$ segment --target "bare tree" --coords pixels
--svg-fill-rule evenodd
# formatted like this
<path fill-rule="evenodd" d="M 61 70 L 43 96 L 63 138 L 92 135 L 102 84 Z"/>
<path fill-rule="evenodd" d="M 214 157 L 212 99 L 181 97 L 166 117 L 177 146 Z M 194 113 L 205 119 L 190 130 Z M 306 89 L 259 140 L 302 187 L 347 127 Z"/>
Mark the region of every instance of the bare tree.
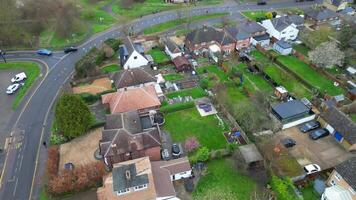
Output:
<path fill-rule="evenodd" d="M 311 50 L 308 54 L 309 58 L 313 63 L 319 67 L 330 68 L 334 67 L 335 66 L 342 66 L 344 62 L 345 56 L 344 52 L 341 51 L 338 47 L 336 42 L 326 42 L 321 44 L 312 51 Z"/>

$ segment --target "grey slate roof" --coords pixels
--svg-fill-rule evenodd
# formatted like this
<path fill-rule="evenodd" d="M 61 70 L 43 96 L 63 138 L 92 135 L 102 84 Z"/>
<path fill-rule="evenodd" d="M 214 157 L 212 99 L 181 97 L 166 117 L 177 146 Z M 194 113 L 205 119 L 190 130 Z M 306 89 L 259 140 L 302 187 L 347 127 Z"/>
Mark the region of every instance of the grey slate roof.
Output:
<path fill-rule="evenodd" d="M 300 100 L 292 100 L 294 101 L 290 101 L 282 103 L 277 104 L 273 106 L 272 105 L 272 110 L 276 113 L 283 119 L 284 119 L 295 116 L 300 114 L 307 113 L 310 111 L 310 108 L 309 108 L 303 104 Z"/>
<path fill-rule="evenodd" d="M 336 166 L 335 169 L 350 186 L 356 191 L 356 157 L 353 157 Z"/>
<path fill-rule="evenodd" d="M 178 53 L 182 51 L 181 50 L 176 43 L 169 39 L 167 37 L 164 42 L 167 47 L 168 48 L 170 52 L 174 53 Z"/>
<path fill-rule="evenodd" d="M 112 172 L 113 176 L 113 187 L 114 191 L 118 191 L 137 186 L 149 183 L 148 176 L 147 174 L 137 175 L 136 168 L 135 164 L 131 164 L 127 165 L 123 165 L 118 167 L 114 167 Z M 126 176 L 127 172 L 128 174 L 129 172 L 130 176 L 128 179 Z"/>
<path fill-rule="evenodd" d="M 339 16 L 335 12 L 328 9 L 324 9 L 318 10 L 313 9 L 305 12 L 305 15 L 313 19 L 318 21 L 327 20 L 331 18 L 334 18 Z"/>
<path fill-rule="evenodd" d="M 266 30 L 265 28 L 256 22 L 252 21 L 245 21 L 241 23 L 238 23 L 236 27 L 237 27 L 237 29 L 241 31 L 250 35 L 255 34 L 257 32 L 262 32 Z"/>
<path fill-rule="evenodd" d="M 304 19 L 298 15 L 286 15 L 288 16 L 284 16 L 277 18 L 275 18 L 271 19 L 271 22 L 276 30 L 281 31 L 283 30 L 292 24 L 295 24 L 297 26 L 303 25 L 304 23 Z"/>
<path fill-rule="evenodd" d="M 234 39 L 229 35 L 225 33 L 225 32 L 209 26 L 206 26 L 199 29 L 197 29 L 187 34 L 186 39 L 186 40 L 190 41 L 193 45 L 195 44 L 199 44 L 204 43 L 202 42 L 208 43 L 212 41 L 216 41 L 217 42 L 221 45 L 226 45 L 230 44 L 234 42 Z"/>
<path fill-rule="evenodd" d="M 270 38 L 268 34 L 266 32 L 266 34 L 253 37 L 254 40 L 258 41 L 269 40 Z"/>
<path fill-rule="evenodd" d="M 333 106 L 326 111 L 322 113 L 322 117 L 344 137 L 344 139 L 348 141 L 349 143 L 354 144 L 356 143 L 356 123 L 354 122 L 342 112 L 335 107 Z"/>
<path fill-rule="evenodd" d="M 284 49 L 287 49 L 292 48 L 292 45 L 288 43 L 283 40 L 280 40 L 276 42 L 277 45 Z"/>
<path fill-rule="evenodd" d="M 137 111 L 129 111 L 131 112 L 119 113 L 111 114 L 106 116 L 106 123 L 104 128 L 105 130 L 114 129 L 124 129 L 128 131 L 130 133 L 135 133 L 142 132 L 142 127 L 140 121 L 139 115 Z"/>
<path fill-rule="evenodd" d="M 124 44 L 122 45 L 120 45 L 119 50 L 120 64 L 123 65 L 125 64 L 127 60 L 125 58 L 131 55 L 134 50 L 135 52 L 135 49 L 138 53 L 143 54 L 144 52 L 144 50 L 141 44 L 139 43 L 133 43 L 129 36 L 126 36 L 124 40 Z"/>
<path fill-rule="evenodd" d="M 156 81 L 155 77 L 154 77 L 143 69 L 141 68 L 135 68 L 133 69 L 123 70 L 115 73 L 111 75 L 111 78 L 114 82 L 115 87 L 119 89 L 119 88 L 123 88 L 132 86 L 136 86 L 142 84 L 150 82 L 154 82 Z"/>
<path fill-rule="evenodd" d="M 241 30 L 237 29 L 237 27 L 235 26 L 230 26 L 228 27 L 224 30 L 237 40 L 244 40 L 248 38 L 249 38 L 249 34 Z"/>

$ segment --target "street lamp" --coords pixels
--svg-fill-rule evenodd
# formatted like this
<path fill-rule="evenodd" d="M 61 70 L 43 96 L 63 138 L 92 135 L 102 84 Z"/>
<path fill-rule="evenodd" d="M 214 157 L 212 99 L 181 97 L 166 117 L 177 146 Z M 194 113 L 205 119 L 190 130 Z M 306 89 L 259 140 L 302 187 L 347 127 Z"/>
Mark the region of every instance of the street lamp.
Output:
<path fill-rule="evenodd" d="M 0 51 L 0 55 L 3 59 L 6 64 L 6 60 L 4 56 L 5 56 L 6 52 L 1 50 Z"/>

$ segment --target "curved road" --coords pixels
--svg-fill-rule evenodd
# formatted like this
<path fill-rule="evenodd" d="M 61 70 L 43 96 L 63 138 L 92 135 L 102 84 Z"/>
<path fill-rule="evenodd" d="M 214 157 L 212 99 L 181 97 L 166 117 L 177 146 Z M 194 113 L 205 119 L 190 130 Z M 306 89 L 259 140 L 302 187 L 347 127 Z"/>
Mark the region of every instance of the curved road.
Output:
<path fill-rule="evenodd" d="M 9 52 L 5 57 L 10 60 L 23 59 L 39 59 L 47 65 L 48 70 L 38 86 L 28 100 L 17 113 L 15 117 L 14 123 L 10 125 L 11 135 L 11 143 L 8 149 L 2 175 L 0 181 L 0 199 L 13 200 L 17 200 L 38 199 L 39 188 L 40 180 L 36 177 L 40 177 L 43 172 L 45 160 L 45 148 L 41 145 L 43 140 L 48 140 L 51 122 L 53 115 L 51 108 L 62 86 L 70 76 L 74 68 L 74 64 L 89 50 L 93 47 L 98 46 L 105 40 L 109 38 L 115 38 L 124 36 L 122 29 L 138 32 L 147 27 L 175 19 L 179 16 L 178 11 L 167 11 L 143 17 L 132 22 L 128 25 L 124 26 L 117 26 L 99 34 L 92 36 L 90 39 L 79 46 L 79 51 L 75 53 L 65 55 L 60 52 L 56 52 L 50 57 L 37 56 L 35 52 L 27 51 Z M 292 7 L 308 7 L 316 2 L 296 3 L 292 0 L 291 2 L 273 3 L 263 6 L 258 6 L 254 4 L 235 5 L 237 4 L 203 7 L 190 9 L 190 15 L 202 15 L 208 13 L 228 12 L 232 15 L 239 15 L 240 11 L 248 10 L 273 9 Z M 38 172 L 39 176 L 35 176 Z"/>

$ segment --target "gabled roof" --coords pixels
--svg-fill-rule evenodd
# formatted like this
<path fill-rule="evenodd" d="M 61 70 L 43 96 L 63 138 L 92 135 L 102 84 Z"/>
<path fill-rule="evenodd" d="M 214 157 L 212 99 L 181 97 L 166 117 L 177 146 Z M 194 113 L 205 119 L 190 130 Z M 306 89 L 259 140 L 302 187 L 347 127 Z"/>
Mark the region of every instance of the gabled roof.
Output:
<path fill-rule="evenodd" d="M 117 113 L 126 112 L 134 110 L 138 110 L 158 106 L 162 105 L 159 100 L 154 86 L 152 84 L 147 86 L 141 87 L 119 91 L 113 93 L 109 93 L 102 96 L 102 104 L 109 104 L 110 109 L 111 113 Z"/>
<path fill-rule="evenodd" d="M 120 45 L 119 50 L 120 63 L 122 66 L 128 61 L 124 58 L 129 56 L 135 51 L 136 51 L 141 54 L 145 53 L 144 52 L 144 50 L 141 44 L 139 43 L 133 43 L 129 36 L 126 36 L 124 40 L 124 44 L 122 45 Z"/>
<path fill-rule="evenodd" d="M 328 9 L 322 9 L 320 10 L 316 9 L 312 9 L 305 12 L 305 15 L 315 20 L 319 21 L 324 20 L 329 20 L 327 19 L 338 17 L 338 15 L 334 12 Z"/>
<path fill-rule="evenodd" d="M 298 15 L 285 15 L 287 16 L 283 16 L 276 18 L 271 19 L 271 22 L 275 29 L 279 31 L 282 31 L 289 26 L 293 24 L 297 26 L 303 25 L 304 23 L 304 19 Z"/>
<path fill-rule="evenodd" d="M 230 26 L 228 27 L 224 30 L 237 40 L 244 40 L 250 37 L 249 34 L 241 30 L 240 30 L 235 26 Z"/>
<path fill-rule="evenodd" d="M 113 74 L 112 74 L 111 78 L 114 82 L 115 87 L 119 89 L 119 88 L 123 88 L 133 86 L 135 86 L 150 82 L 154 82 L 156 81 L 155 77 L 154 77 L 143 69 L 141 68 L 132 68 L 134 69 L 122 70 L 120 71 Z"/>
<path fill-rule="evenodd" d="M 266 30 L 265 28 L 256 22 L 247 20 L 237 24 L 236 27 L 239 32 L 243 32 L 248 34 L 250 35 L 254 34 L 258 32 L 262 32 Z"/>
<path fill-rule="evenodd" d="M 173 61 L 174 65 L 178 68 L 184 65 L 190 65 L 190 64 L 187 58 L 183 56 L 177 56 L 177 57 L 173 59 Z"/>
<path fill-rule="evenodd" d="M 137 186 L 143 185 L 149 183 L 148 175 L 146 174 L 137 174 L 141 172 L 137 172 L 135 163 L 131 164 L 118 166 L 113 168 L 113 173 L 112 171 L 113 177 L 113 187 L 114 191 L 118 191 L 123 190 L 127 188 L 131 188 Z"/>
<path fill-rule="evenodd" d="M 231 36 L 227 34 L 223 31 L 209 26 L 205 26 L 203 27 L 195 30 L 187 34 L 186 39 L 187 40 L 191 42 L 193 44 L 200 44 L 204 42 L 207 43 L 214 41 L 220 44 L 221 45 L 225 45 L 230 44 L 234 42 L 234 40 Z"/>
<path fill-rule="evenodd" d="M 356 123 L 354 122 L 342 112 L 338 109 L 336 107 L 332 106 L 322 113 L 322 117 L 345 138 L 348 142 L 352 144 L 356 144 Z"/>
<path fill-rule="evenodd" d="M 336 166 L 335 169 L 350 186 L 356 191 L 356 179 L 355 175 L 356 169 L 356 157 L 353 157 L 349 159 Z"/>
<path fill-rule="evenodd" d="M 166 45 L 170 52 L 175 53 L 180 53 L 181 51 L 181 50 L 176 43 L 171 40 L 172 39 L 167 38 L 164 40 L 164 44 Z"/>
<path fill-rule="evenodd" d="M 292 48 L 292 45 L 288 43 L 283 40 L 280 40 L 276 42 L 277 45 L 284 49 L 287 49 Z"/>

